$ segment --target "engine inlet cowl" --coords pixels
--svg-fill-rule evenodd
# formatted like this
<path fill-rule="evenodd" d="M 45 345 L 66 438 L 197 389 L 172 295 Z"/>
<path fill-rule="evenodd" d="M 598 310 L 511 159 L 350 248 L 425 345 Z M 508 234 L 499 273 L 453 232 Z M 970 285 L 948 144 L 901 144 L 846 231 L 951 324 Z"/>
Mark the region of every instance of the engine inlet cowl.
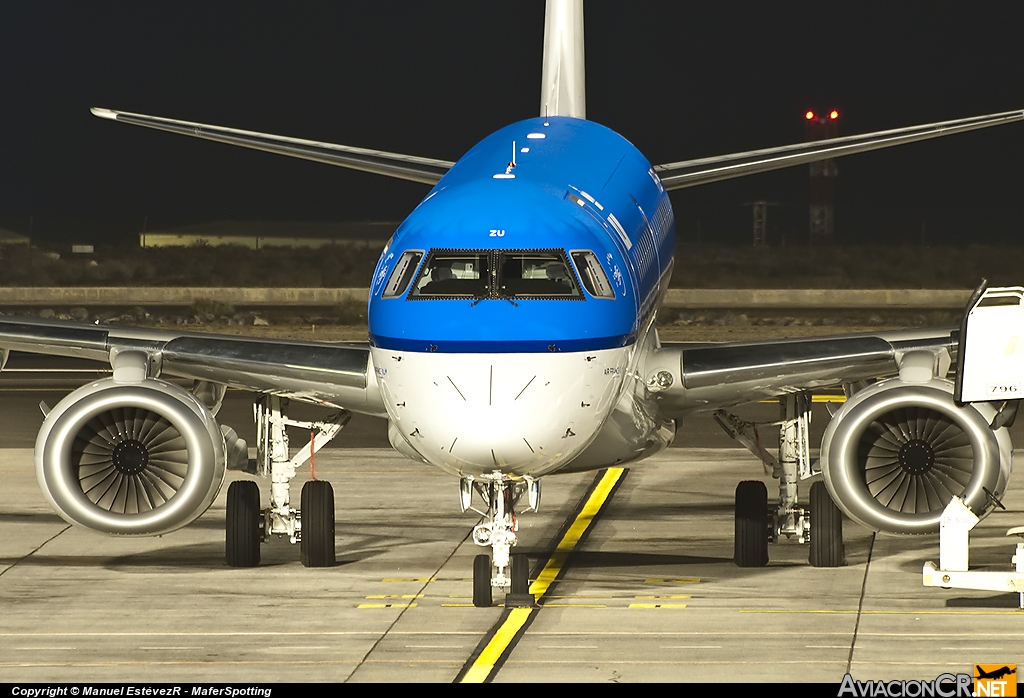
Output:
<path fill-rule="evenodd" d="M 153 378 L 129 386 L 107 379 L 81 387 L 66 397 L 48 414 L 37 437 L 35 453 L 37 475 L 41 488 L 54 508 L 67 521 L 96 531 L 127 535 L 159 535 L 189 524 L 209 507 L 221 487 L 225 470 L 225 441 L 210 412 L 183 388 Z"/>
<path fill-rule="evenodd" d="M 852 520 L 877 531 L 896 533 L 937 533 L 942 512 L 953 496 L 962 496 L 975 513 L 983 516 L 991 507 L 987 491 L 1002 493 L 1011 467 L 1011 444 L 1005 427 L 994 431 L 989 426 L 996 411 L 988 404 L 970 404 L 958 408 L 953 401 L 953 383 L 938 378 L 923 384 L 909 384 L 894 378 L 877 384 L 854 395 L 833 418 L 826 429 L 821 448 L 822 473 L 833 499 Z"/>

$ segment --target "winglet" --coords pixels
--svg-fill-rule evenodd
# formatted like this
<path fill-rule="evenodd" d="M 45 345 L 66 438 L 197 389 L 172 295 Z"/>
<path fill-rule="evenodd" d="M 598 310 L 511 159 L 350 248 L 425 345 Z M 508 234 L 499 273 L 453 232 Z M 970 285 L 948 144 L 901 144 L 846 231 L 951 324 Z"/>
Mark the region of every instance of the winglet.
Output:
<path fill-rule="evenodd" d="M 93 115 L 98 117 L 107 119 L 116 120 L 117 112 L 108 109 L 102 108 L 94 107 L 89 110 Z"/>

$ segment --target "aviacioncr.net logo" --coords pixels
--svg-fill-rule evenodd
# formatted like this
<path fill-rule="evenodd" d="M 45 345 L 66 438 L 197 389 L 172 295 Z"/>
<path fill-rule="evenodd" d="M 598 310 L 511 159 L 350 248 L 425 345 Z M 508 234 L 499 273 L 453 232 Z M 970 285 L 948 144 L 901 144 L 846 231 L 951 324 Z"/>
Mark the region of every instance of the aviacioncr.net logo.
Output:
<path fill-rule="evenodd" d="M 955 674 L 943 673 L 931 681 L 913 680 L 899 680 L 885 681 L 879 680 L 855 681 L 850 674 L 845 674 L 836 698 L 847 696 L 855 698 L 971 698 L 975 695 L 972 691 L 972 676 L 968 674 Z"/>

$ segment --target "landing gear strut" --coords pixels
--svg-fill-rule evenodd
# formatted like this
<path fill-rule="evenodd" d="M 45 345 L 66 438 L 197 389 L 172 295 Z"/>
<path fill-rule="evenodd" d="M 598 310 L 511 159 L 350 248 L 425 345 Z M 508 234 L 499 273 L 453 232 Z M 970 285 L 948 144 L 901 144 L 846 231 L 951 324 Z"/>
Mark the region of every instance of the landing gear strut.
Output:
<path fill-rule="evenodd" d="M 304 484 L 301 495 L 301 511 L 290 507 L 290 483 L 296 474 L 296 470 L 332 439 L 350 419 L 350 412 L 340 411 L 324 422 L 309 422 L 290 419 L 286 416 L 287 400 L 274 395 L 261 395 L 254 404 L 254 417 L 257 428 L 257 452 L 256 475 L 272 478 L 269 508 L 261 510 L 259 488 L 254 481 L 233 482 L 228 492 L 226 535 L 226 562 L 231 567 L 252 567 L 258 565 L 260 560 L 259 543 L 268 541 L 272 535 L 287 535 L 291 543 L 300 543 L 302 565 L 309 567 L 325 567 L 335 564 L 335 522 L 333 489 L 328 481 L 313 480 Z M 286 425 L 309 429 L 314 435 L 309 447 L 303 448 L 289 459 L 289 442 Z"/>
<path fill-rule="evenodd" d="M 540 495 L 539 482 L 532 479 L 514 480 L 497 471 L 480 479 L 464 478 L 461 482 L 461 502 L 463 511 L 472 510 L 482 515 L 483 519 L 473 530 L 473 540 L 478 546 L 491 546 L 491 555 L 477 555 L 474 561 L 473 576 L 473 604 L 478 607 L 490 607 L 493 603 L 493 592 L 495 588 L 506 591 L 506 606 L 532 606 L 534 599 L 529 593 L 529 563 L 526 555 L 511 555 L 511 548 L 517 544 L 518 519 L 514 509 L 524 493 L 528 495 L 528 510 L 537 510 Z M 487 504 L 487 511 L 482 511 L 471 506 L 474 490 Z"/>
<path fill-rule="evenodd" d="M 810 489 L 810 507 L 799 505 L 798 483 L 816 474 L 810 455 L 809 435 L 811 415 L 811 393 L 785 395 L 780 400 L 781 420 L 770 424 L 780 426 L 778 459 L 769 454 L 761 443 L 756 424 L 744 421 L 722 410 L 715 412 L 714 417 L 727 433 L 746 447 L 763 462 L 765 471 L 779 481 L 779 498 L 775 506 L 768 506 L 766 487 L 759 481 L 744 481 L 737 487 L 735 518 L 735 563 L 742 567 L 764 566 L 768 562 L 767 542 L 779 542 L 783 536 L 810 544 L 809 561 L 815 567 L 833 567 L 845 565 L 845 559 L 842 536 L 842 514 L 832 500 L 823 482 L 815 482 Z"/>

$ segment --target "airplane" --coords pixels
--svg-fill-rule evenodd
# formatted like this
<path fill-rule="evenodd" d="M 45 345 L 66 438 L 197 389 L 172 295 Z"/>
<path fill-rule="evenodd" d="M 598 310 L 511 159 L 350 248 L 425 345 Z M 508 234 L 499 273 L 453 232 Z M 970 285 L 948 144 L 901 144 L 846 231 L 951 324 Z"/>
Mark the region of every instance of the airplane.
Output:
<path fill-rule="evenodd" d="M 1020 110 L 732 154 L 653 165 L 624 137 L 586 118 L 582 0 L 546 1 L 540 115 L 498 129 L 454 162 L 99 108 L 91 112 L 101 118 L 417 182 L 432 187 L 387 242 L 368 289 L 368 344 L 288 342 L 163 330 L 0 318 L 0 368 L 11 350 L 108 360 L 113 375 L 74 390 L 45 414 L 33 456 L 41 490 L 55 510 L 70 523 L 112 535 L 160 535 L 189 524 L 212 505 L 230 468 L 270 478 L 269 508 L 262 508 L 256 480 L 233 481 L 227 492 L 225 559 L 233 567 L 258 566 L 261 543 L 279 534 L 298 544 L 303 565 L 319 567 L 335 564 L 334 497 L 328 481 L 304 483 L 298 510 L 290 504 L 290 482 L 306 459 L 337 435 L 353 412 L 387 419 L 390 443 L 400 453 L 457 477 L 459 508 L 482 515 L 472 540 L 486 550 L 473 561 L 473 603 L 491 607 L 495 590 L 517 597 L 529 592 L 527 556 L 514 553 L 519 514 L 538 509 L 542 476 L 600 469 L 638 461 L 667 447 L 689 414 L 711 410 L 728 432 L 752 449 L 779 482 L 779 498 L 769 506 L 767 487 L 756 479 L 737 484 L 734 561 L 745 568 L 768 564 L 768 543 L 786 535 L 809 543 L 812 566 L 843 565 L 842 515 L 876 531 L 910 534 L 936 531 L 945 504 L 956 494 L 984 516 L 1007 486 L 1012 450 L 1006 427 L 1016 413 L 1016 400 L 962 404 L 948 375 L 958 356 L 958 328 L 695 346 L 660 343 L 654 321 L 673 272 L 676 230 L 668 191 L 1024 120 Z M 770 397 L 784 404 L 779 458 L 770 456 L 726 408 Z M 228 387 L 255 392 L 256 460 L 248 460 L 248 445 L 216 417 Z M 850 397 L 829 421 L 816 463 L 807 440 L 811 390 L 842 387 Z M 336 409 L 322 422 L 303 422 L 288 417 L 289 400 Z M 286 427 L 299 425 L 316 433 L 312 446 L 291 454 Z M 804 507 L 797 487 L 820 472 Z"/>
<path fill-rule="evenodd" d="M 1009 666 L 1005 665 L 990 672 L 987 672 L 976 666 L 976 678 L 981 679 L 995 679 L 997 680 L 1016 673 L 1016 668 L 1011 669 Z"/>

